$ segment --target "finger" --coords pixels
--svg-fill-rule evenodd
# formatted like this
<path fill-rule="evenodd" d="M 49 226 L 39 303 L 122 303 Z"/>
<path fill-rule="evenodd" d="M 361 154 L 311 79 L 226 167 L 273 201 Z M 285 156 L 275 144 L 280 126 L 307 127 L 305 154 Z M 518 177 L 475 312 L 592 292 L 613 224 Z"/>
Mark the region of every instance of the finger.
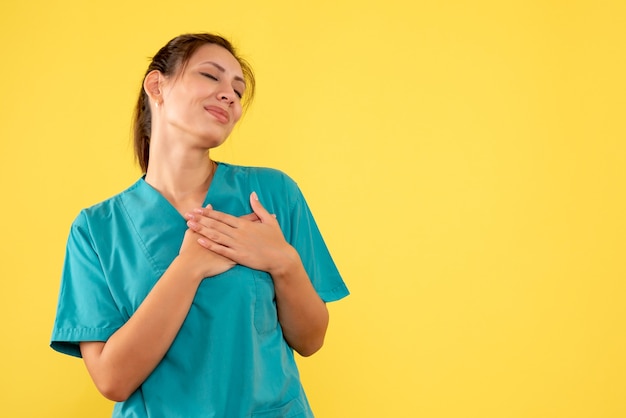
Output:
<path fill-rule="evenodd" d="M 252 208 L 254 212 L 259 218 L 261 222 L 265 223 L 275 221 L 275 217 L 270 214 L 262 205 L 259 200 L 258 196 L 256 192 L 252 192 L 250 196 L 250 203 Z"/>
<path fill-rule="evenodd" d="M 260 219 L 257 214 L 253 213 L 252 213 L 241 216 L 239 219 L 240 219 L 252 222 L 260 222 Z"/>
<path fill-rule="evenodd" d="M 214 208 L 212 206 L 209 202 L 204 208 L 196 208 L 191 211 L 192 212 L 187 212 L 184 217 L 193 217 L 194 214 L 202 216 L 205 216 L 205 212 L 206 213 Z"/>
<path fill-rule="evenodd" d="M 212 207 L 210 204 L 206 206 L 208 207 L 194 209 L 192 213 L 195 215 L 199 215 L 222 223 L 234 228 L 237 228 L 239 224 L 239 221 L 237 217 L 212 209 Z M 203 220 L 199 220 L 200 222 Z"/>
<path fill-rule="evenodd" d="M 211 241 L 212 241 L 221 245 L 230 246 L 237 235 L 237 229 L 218 221 L 205 217 L 200 221 L 188 220 L 187 225 L 190 229 Z"/>

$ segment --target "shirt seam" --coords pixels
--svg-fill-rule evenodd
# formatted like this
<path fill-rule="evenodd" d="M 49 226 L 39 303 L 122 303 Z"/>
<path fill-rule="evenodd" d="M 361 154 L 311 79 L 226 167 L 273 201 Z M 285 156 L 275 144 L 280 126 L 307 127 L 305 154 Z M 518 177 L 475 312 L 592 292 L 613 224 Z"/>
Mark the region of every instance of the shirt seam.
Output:
<path fill-rule="evenodd" d="M 138 240 L 141 244 L 141 248 L 144 254 L 149 261 L 151 266 L 158 277 L 164 273 L 158 267 L 157 263 L 147 249 L 147 247 L 141 235 L 138 231 L 137 227 L 129 213 L 124 201 L 120 197 L 120 205 L 123 210 L 125 215 L 133 230 Z"/>

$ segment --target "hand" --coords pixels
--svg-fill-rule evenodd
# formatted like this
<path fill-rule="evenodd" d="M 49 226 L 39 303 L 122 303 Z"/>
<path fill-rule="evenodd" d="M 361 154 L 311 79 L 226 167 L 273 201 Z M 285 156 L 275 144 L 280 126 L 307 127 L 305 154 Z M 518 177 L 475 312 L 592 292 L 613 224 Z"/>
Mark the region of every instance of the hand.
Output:
<path fill-rule="evenodd" d="M 247 267 L 272 273 L 281 269 L 293 258 L 294 250 L 285 240 L 276 218 L 265 209 L 259 201 L 257 195 L 253 192 L 249 198 L 253 213 L 239 217 L 232 216 L 212 209 L 210 205 L 205 208 L 196 209 L 187 216 L 189 228 L 201 236 L 198 242 L 204 248 Z"/>
<path fill-rule="evenodd" d="M 203 237 L 189 228 L 185 233 L 184 238 L 179 251 L 179 257 L 186 260 L 189 264 L 191 269 L 198 274 L 200 279 L 215 276 L 228 270 L 236 264 L 234 261 L 216 253 L 200 245 L 197 241 Z"/>

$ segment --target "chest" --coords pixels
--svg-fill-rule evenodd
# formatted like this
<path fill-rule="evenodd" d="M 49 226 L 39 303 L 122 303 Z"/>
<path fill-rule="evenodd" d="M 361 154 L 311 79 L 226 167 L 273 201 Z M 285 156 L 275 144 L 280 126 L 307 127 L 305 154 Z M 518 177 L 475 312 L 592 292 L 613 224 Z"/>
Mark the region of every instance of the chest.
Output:
<path fill-rule="evenodd" d="M 98 253 L 101 259 L 101 265 L 111 294 L 119 310 L 126 319 L 130 318 L 140 305 L 177 255 L 185 232 L 184 222 L 178 225 L 151 223 L 138 230 L 136 225 L 123 219 L 114 222 L 102 233 L 107 235 L 99 241 Z M 277 319 L 273 281 L 269 274 L 242 266 L 238 265 L 217 276 L 204 279 L 198 289 L 188 316 L 189 322 L 199 324 L 218 323 L 238 325 L 249 324 L 254 326 L 258 332 L 263 333 L 273 330 L 277 324 Z"/>

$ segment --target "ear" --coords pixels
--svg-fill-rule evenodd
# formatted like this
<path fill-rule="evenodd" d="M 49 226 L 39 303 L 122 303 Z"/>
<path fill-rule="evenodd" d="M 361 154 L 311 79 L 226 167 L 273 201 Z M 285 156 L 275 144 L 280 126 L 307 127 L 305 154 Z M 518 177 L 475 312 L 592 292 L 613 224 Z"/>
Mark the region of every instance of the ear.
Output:
<path fill-rule="evenodd" d="M 144 79 L 143 86 L 144 90 L 149 97 L 152 103 L 162 103 L 163 99 L 162 90 L 162 85 L 163 77 L 159 70 L 154 70 L 149 72 Z"/>

